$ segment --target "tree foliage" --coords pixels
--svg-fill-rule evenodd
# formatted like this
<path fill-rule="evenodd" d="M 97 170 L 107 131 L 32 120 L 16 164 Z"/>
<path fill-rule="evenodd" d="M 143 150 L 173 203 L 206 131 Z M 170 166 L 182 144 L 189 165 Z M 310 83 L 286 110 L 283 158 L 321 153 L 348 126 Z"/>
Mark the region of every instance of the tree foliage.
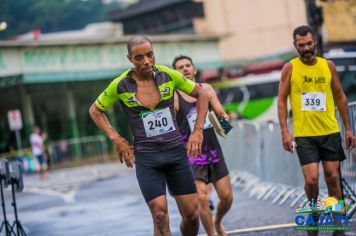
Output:
<path fill-rule="evenodd" d="M 0 0 L 0 22 L 5 21 L 7 22 L 8 28 L 4 31 L 0 31 L 0 39 L 9 39 L 21 34 L 37 29 L 44 33 L 59 31 L 79 29 L 90 23 L 96 22 L 107 21 L 107 12 L 112 10 L 121 8 L 120 3 L 115 1 L 110 4 L 103 4 L 101 0 Z"/>

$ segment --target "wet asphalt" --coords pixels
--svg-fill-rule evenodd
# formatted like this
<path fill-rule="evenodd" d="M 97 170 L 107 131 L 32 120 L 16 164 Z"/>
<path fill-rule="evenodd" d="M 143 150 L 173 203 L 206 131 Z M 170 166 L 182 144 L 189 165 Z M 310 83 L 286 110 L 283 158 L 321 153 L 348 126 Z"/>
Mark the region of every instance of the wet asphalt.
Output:
<path fill-rule="evenodd" d="M 15 197 L 19 220 L 28 236 L 106 236 L 117 235 L 140 236 L 153 235 L 152 221 L 150 213 L 140 192 L 134 170 L 129 169 L 118 163 L 114 162 L 92 166 L 87 166 L 50 171 L 46 180 L 41 180 L 37 174 L 24 174 L 24 181 L 25 188 L 23 192 L 16 192 Z M 283 227 L 288 223 L 294 223 L 294 209 L 289 207 L 288 202 L 281 206 L 273 204 L 269 201 L 260 201 L 250 197 L 241 189 L 234 187 L 234 202 L 231 209 L 224 219 L 223 223 L 230 235 L 261 235 L 265 236 L 300 235 L 307 235 L 305 231 L 297 231 L 292 227 Z M 173 198 L 168 196 L 170 227 L 173 235 L 180 235 L 179 227 L 180 221 L 180 216 Z M 4 194 L 8 221 L 12 224 L 15 220 L 14 209 L 11 204 L 13 201 L 10 189 L 6 188 Z M 356 217 L 354 216 L 351 222 L 352 230 L 347 232 L 346 235 L 356 235 Z M 280 228 L 269 230 L 257 230 L 256 226 L 269 226 L 272 225 L 280 225 Z M 330 231 L 319 232 L 320 236 L 332 235 Z M 200 234 L 204 234 L 203 226 L 200 226 Z M 216 204 L 217 199 L 214 193 L 212 198 Z"/>

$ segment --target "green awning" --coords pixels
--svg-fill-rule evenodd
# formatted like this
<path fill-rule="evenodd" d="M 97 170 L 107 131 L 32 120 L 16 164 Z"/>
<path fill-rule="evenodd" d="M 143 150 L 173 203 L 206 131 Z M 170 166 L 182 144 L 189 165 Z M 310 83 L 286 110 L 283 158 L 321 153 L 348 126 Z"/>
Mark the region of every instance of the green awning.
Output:
<path fill-rule="evenodd" d="M 112 79 L 120 75 L 120 73 L 124 71 L 125 70 L 109 70 L 107 71 L 96 71 L 74 72 L 60 72 L 54 73 L 24 74 L 23 77 L 23 83 L 27 84 L 42 83 L 50 83 L 67 82 L 86 81 L 103 80 Z"/>

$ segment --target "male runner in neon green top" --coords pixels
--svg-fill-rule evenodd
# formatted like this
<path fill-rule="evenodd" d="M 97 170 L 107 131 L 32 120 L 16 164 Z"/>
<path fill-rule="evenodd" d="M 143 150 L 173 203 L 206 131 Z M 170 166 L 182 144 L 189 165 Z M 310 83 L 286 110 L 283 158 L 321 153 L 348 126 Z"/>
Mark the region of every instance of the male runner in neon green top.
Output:
<path fill-rule="evenodd" d="M 135 67 L 126 71 L 113 81 L 102 93 L 91 107 L 89 112 L 91 117 L 96 124 L 113 142 L 119 155 L 120 161 L 125 163 L 129 168 L 136 164 L 136 174 L 141 190 L 150 209 L 154 225 L 154 235 L 170 235 L 168 211 L 166 196 L 166 184 L 175 199 L 182 216 L 181 230 L 183 235 L 196 235 L 199 227 L 198 205 L 194 178 L 188 162 L 187 154 L 195 156 L 200 155 L 203 135 L 203 128 L 208 105 L 208 98 L 205 91 L 178 72 L 163 66 L 155 65 L 155 58 L 153 48 L 149 38 L 142 36 L 135 36 L 129 40 L 127 45 L 128 58 Z M 174 104 L 174 89 L 179 89 L 197 98 L 198 115 L 194 130 L 189 139 L 186 152 L 183 145 L 175 117 Z M 134 135 L 134 151 L 110 124 L 104 112 L 119 100 L 127 116 Z"/>

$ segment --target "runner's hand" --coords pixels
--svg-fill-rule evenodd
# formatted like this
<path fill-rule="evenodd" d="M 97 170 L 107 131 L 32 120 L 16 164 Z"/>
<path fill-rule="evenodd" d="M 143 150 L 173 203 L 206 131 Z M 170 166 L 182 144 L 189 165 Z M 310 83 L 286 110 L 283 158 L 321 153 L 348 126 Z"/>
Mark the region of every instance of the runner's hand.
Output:
<path fill-rule="evenodd" d="M 351 130 L 347 130 L 349 131 L 345 131 L 345 135 L 346 149 L 350 150 L 355 147 L 355 138 L 352 133 Z"/>
<path fill-rule="evenodd" d="M 231 118 L 228 114 L 224 113 L 221 115 L 226 121 L 230 122 L 231 120 Z"/>
<path fill-rule="evenodd" d="M 127 141 L 124 139 L 120 137 L 116 138 L 113 141 L 116 147 L 116 150 L 119 156 L 119 159 L 121 163 L 125 162 L 126 166 L 130 168 L 132 168 L 135 163 L 135 157 L 133 153 L 133 147 L 129 145 Z"/>
<path fill-rule="evenodd" d="M 285 150 L 291 152 L 292 154 L 294 150 L 293 146 L 294 138 L 291 134 L 286 132 L 282 134 L 282 141 L 283 147 Z"/>
<path fill-rule="evenodd" d="M 199 155 L 201 155 L 201 151 L 203 139 L 203 129 L 194 129 L 190 136 L 186 146 L 187 151 L 187 155 L 190 157 L 196 158 Z"/>

